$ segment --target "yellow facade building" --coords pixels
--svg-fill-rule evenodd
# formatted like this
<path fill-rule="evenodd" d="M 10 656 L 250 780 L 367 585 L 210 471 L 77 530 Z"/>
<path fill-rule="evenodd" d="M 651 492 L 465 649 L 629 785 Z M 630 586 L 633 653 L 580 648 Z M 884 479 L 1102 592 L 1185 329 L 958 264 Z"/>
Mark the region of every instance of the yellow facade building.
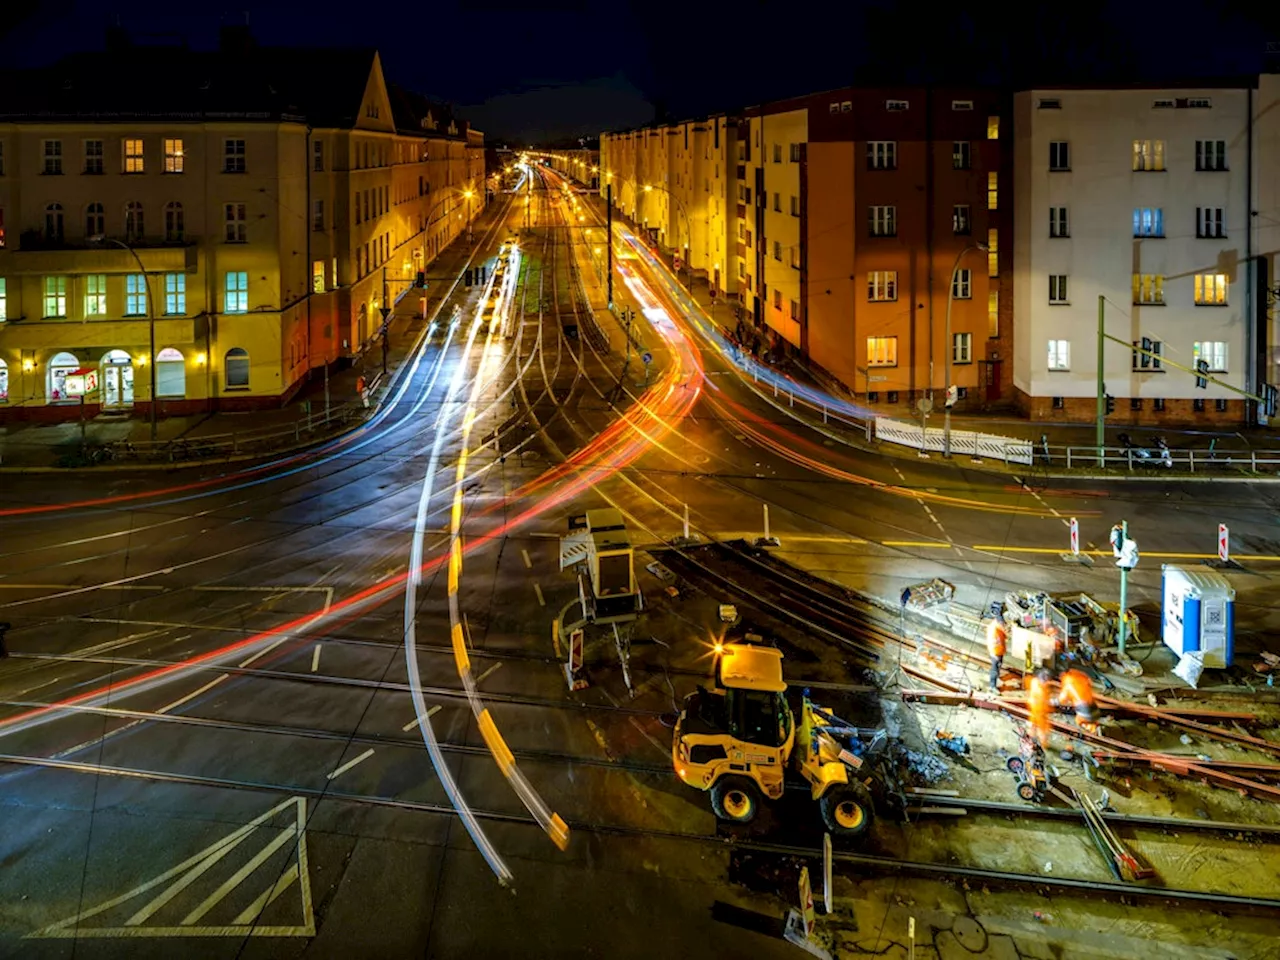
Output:
<path fill-rule="evenodd" d="M 29 72 L 0 105 L 0 419 L 62 419 L 80 416 L 79 401 L 68 389 L 69 374 L 92 371 L 97 390 L 84 398 L 89 411 L 147 411 L 153 378 L 159 415 L 276 406 L 299 388 L 313 370 L 352 359 L 372 341 L 382 320 L 380 312 L 483 208 L 483 137 L 443 109 L 386 84 L 375 50 L 256 50 L 244 28 L 231 28 L 215 54 L 160 47 L 132 47 L 116 32 L 105 53 L 74 56 L 49 69 Z"/>

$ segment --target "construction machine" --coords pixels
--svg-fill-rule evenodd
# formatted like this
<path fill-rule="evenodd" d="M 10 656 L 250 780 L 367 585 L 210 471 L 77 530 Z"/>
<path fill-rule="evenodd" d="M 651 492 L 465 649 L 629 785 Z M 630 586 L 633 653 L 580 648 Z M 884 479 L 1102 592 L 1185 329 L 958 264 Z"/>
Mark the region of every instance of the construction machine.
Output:
<path fill-rule="evenodd" d="M 686 699 L 674 731 L 673 762 L 677 775 L 685 784 L 710 793 L 711 806 L 719 819 L 744 824 L 754 820 L 763 799 L 777 800 L 782 796 L 789 771 L 806 783 L 826 827 L 834 836 L 855 837 L 868 831 L 874 816 L 867 759 L 883 750 L 887 742 L 885 731 L 857 728 L 811 702 L 805 690 L 797 715 L 789 704 L 781 667 L 782 652 L 774 647 L 742 643 L 717 645 L 713 688 L 700 687 Z"/>

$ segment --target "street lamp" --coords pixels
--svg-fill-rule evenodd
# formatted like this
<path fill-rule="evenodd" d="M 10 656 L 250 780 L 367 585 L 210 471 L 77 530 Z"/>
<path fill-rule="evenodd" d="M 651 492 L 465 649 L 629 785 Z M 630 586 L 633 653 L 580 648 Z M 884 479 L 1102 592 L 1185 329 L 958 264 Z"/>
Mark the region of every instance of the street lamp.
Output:
<path fill-rule="evenodd" d="M 471 189 L 466 189 L 463 194 L 467 202 L 467 229 L 468 243 L 472 243 L 473 237 L 471 214 L 471 203 L 474 193 Z"/>
<path fill-rule="evenodd" d="M 128 251 L 135 261 L 143 278 L 149 324 L 149 339 L 150 401 L 149 405 L 150 437 L 152 442 L 157 441 L 157 378 L 156 361 L 155 316 L 154 305 L 149 282 L 145 268 L 139 256 L 132 246 L 116 238 L 100 236 L 97 241 L 114 245 Z"/>
<path fill-rule="evenodd" d="M 951 312 L 959 266 L 964 255 L 972 250 L 988 251 L 988 245 L 975 241 L 968 244 L 960 250 L 954 261 L 948 291 L 945 324 L 944 348 L 945 352 L 944 417 L 943 457 L 951 457 L 951 369 L 953 354 L 951 327 Z"/>

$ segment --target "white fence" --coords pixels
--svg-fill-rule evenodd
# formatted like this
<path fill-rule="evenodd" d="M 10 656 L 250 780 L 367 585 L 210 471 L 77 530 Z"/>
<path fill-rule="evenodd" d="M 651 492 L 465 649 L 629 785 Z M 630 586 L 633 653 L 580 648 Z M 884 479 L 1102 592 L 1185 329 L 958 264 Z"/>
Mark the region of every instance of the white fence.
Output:
<path fill-rule="evenodd" d="M 951 434 L 951 452 L 953 456 L 962 455 L 999 460 L 1003 462 L 1027 465 L 1032 464 L 1033 450 L 1031 441 L 970 431 L 952 429 Z M 875 422 L 875 435 L 877 439 L 929 452 L 942 452 L 944 431 L 941 427 L 923 428 L 920 424 L 888 418 L 876 417 Z"/>

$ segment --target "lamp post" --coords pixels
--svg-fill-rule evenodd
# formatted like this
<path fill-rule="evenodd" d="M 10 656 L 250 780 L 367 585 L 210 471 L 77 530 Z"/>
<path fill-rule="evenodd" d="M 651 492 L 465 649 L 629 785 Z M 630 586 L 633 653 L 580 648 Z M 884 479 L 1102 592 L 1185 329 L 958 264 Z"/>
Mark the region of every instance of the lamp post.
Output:
<path fill-rule="evenodd" d="M 944 420 L 943 457 L 951 457 L 951 369 L 953 354 L 951 327 L 951 311 L 960 262 L 965 254 L 973 250 L 988 251 L 988 245 L 976 241 L 968 244 L 959 251 L 953 264 L 948 290 L 945 325 L 944 348 L 945 352 L 944 375 Z"/>
<path fill-rule="evenodd" d="M 689 288 L 693 286 L 693 274 L 688 255 L 691 241 L 691 221 L 683 202 L 667 188 L 659 186 L 655 188 L 664 193 L 670 199 L 674 201 L 685 221 L 686 231 L 685 238 L 686 242 L 683 247 L 683 259 L 689 275 Z M 646 184 L 643 188 L 644 193 L 650 193 L 655 189 L 653 185 Z"/>
<path fill-rule="evenodd" d="M 473 235 L 471 213 L 471 203 L 474 193 L 472 189 L 466 189 L 463 194 L 467 202 L 467 239 L 469 245 L 473 240 Z"/>
<path fill-rule="evenodd" d="M 143 279 L 149 325 L 149 335 L 150 401 L 149 406 L 150 438 L 153 443 L 157 440 L 157 402 L 156 398 L 157 386 L 155 326 L 155 312 L 149 282 L 145 268 L 135 249 L 130 245 L 118 239 L 109 237 L 98 237 L 99 241 L 117 246 L 129 252 L 136 263 Z"/>

